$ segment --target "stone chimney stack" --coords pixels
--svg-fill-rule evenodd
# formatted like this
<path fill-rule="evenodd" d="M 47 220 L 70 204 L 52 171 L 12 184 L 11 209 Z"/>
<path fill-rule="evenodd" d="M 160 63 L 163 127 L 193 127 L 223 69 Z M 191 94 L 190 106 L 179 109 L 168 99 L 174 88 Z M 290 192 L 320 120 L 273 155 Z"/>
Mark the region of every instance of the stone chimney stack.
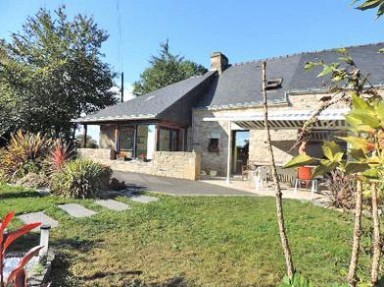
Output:
<path fill-rule="evenodd" d="M 218 71 L 219 75 L 229 66 L 228 59 L 223 53 L 219 52 L 215 52 L 211 54 L 211 71 Z"/>

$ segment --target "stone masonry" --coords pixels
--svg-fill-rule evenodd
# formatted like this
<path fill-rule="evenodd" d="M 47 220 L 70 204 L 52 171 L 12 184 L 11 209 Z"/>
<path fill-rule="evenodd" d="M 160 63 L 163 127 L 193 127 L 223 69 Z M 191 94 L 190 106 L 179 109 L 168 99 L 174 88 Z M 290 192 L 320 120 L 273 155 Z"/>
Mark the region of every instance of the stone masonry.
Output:
<path fill-rule="evenodd" d="M 200 175 L 201 157 L 199 153 L 193 152 L 164 152 L 166 151 L 155 152 L 153 160 L 149 162 L 145 162 L 137 160 L 127 161 L 112 160 L 105 157 L 102 158 L 94 156 L 94 153 L 80 151 L 80 157 L 93 159 L 109 166 L 114 170 L 134 172 L 169 177 L 192 180 L 198 180 Z"/>
<path fill-rule="evenodd" d="M 264 111 L 261 105 L 259 107 L 249 108 L 238 108 L 215 110 L 198 109 L 193 111 L 193 149 L 201 154 L 202 158 L 201 169 L 206 170 L 217 170 L 220 175 L 225 175 L 227 166 L 228 121 L 203 121 L 203 118 L 217 118 L 238 115 L 250 115 L 255 112 L 259 113 Z M 294 156 L 297 155 L 297 148 L 291 151 L 290 150 L 298 138 L 298 129 L 286 130 L 277 130 L 271 129 L 271 136 L 275 158 L 277 165 L 283 165 Z M 299 94 L 289 95 L 288 104 L 272 105 L 269 108 L 270 111 L 283 110 L 316 110 L 321 104 L 320 99 L 326 95 L 325 93 L 321 94 Z M 264 130 L 250 130 L 249 160 L 260 165 L 267 164 L 269 161 L 267 145 L 267 139 Z M 218 152 L 208 152 L 209 138 L 219 138 L 219 148 Z M 341 102 L 330 108 L 346 108 L 345 104 Z M 241 130 L 241 128 L 232 123 L 231 130 Z"/>
<path fill-rule="evenodd" d="M 115 158 L 115 154 L 114 150 L 106 148 L 95 149 L 93 148 L 78 148 L 77 151 L 78 156 L 81 158 L 97 159 L 104 160 L 110 160 Z"/>

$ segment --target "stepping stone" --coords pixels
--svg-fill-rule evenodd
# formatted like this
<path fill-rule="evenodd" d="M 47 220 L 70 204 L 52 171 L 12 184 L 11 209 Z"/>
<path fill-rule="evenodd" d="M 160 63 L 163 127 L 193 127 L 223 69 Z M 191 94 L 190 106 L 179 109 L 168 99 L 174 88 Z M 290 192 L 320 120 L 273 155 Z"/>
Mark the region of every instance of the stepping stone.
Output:
<path fill-rule="evenodd" d="M 71 216 L 79 218 L 84 217 L 88 217 L 96 214 L 96 212 L 92 210 L 88 209 L 81 205 L 77 204 L 66 204 L 62 205 L 59 205 L 58 207 L 65 211 Z"/>
<path fill-rule="evenodd" d="M 134 202 L 145 203 L 145 204 L 148 203 L 155 202 L 159 200 L 159 198 L 155 197 L 148 196 L 142 195 L 127 195 L 127 197 L 131 200 L 136 201 Z"/>
<path fill-rule="evenodd" d="M 54 219 L 48 216 L 43 212 L 33 212 L 35 213 L 31 213 L 23 214 L 16 217 L 20 219 L 20 220 L 27 224 L 38 222 L 42 222 L 42 225 L 48 224 L 49 225 L 53 228 L 58 227 L 59 223 Z M 32 230 L 37 232 L 40 230 L 40 226 Z"/>
<path fill-rule="evenodd" d="M 130 206 L 126 204 L 115 200 L 109 199 L 105 200 L 96 200 L 95 203 L 100 205 L 106 208 L 116 211 L 122 211 L 127 210 L 131 208 Z"/>

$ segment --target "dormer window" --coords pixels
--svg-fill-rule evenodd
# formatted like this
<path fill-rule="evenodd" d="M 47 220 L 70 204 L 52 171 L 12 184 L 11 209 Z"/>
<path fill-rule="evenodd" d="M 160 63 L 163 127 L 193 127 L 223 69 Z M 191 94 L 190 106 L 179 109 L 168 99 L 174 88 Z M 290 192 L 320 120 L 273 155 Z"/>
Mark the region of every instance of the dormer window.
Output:
<path fill-rule="evenodd" d="M 271 79 L 267 80 L 266 87 L 267 90 L 277 89 L 281 88 L 282 82 L 283 82 L 283 78 L 274 78 L 276 79 Z"/>

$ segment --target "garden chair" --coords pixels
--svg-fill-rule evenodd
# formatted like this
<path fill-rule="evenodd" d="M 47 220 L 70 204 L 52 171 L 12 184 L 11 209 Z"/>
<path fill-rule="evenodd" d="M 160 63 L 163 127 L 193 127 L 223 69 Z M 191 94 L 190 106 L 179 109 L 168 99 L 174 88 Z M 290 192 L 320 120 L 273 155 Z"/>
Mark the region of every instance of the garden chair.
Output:
<path fill-rule="evenodd" d="M 255 187 L 256 191 L 258 191 L 261 189 L 265 187 L 266 190 L 268 190 L 268 187 L 267 183 L 270 172 L 270 167 L 268 166 L 261 166 L 256 169 L 255 177 L 254 175 Z"/>
<path fill-rule="evenodd" d="M 256 171 L 256 165 L 251 163 L 248 159 L 247 164 L 241 166 L 242 174 L 242 180 L 247 179 L 249 179 L 252 172 Z"/>

